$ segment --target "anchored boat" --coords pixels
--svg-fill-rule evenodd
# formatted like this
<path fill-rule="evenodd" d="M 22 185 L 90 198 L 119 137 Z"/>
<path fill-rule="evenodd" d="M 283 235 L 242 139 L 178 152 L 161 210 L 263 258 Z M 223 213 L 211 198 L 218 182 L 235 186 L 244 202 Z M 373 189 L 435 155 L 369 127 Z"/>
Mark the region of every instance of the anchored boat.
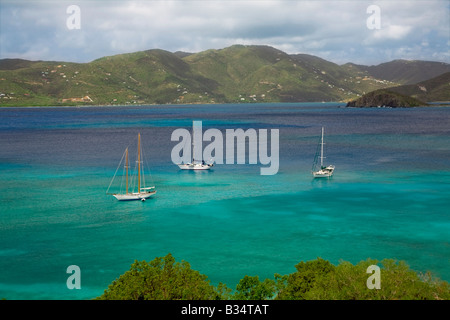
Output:
<path fill-rule="evenodd" d="M 318 146 L 313 163 L 312 172 L 312 173 L 315 178 L 326 177 L 331 177 L 333 174 L 335 167 L 334 165 L 330 165 L 326 166 L 324 164 L 324 129 L 322 126 L 322 132 L 321 139 Z M 319 164 L 319 158 L 320 160 L 320 167 Z M 319 153 L 320 151 L 320 155 L 319 157 Z"/>
<path fill-rule="evenodd" d="M 145 187 L 145 176 L 144 172 L 142 155 L 140 134 L 138 134 L 138 141 L 137 154 L 136 169 L 132 175 L 129 174 L 129 161 L 128 148 L 126 148 L 115 174 L 107 190 L 107 194 L 113 195 L 116 199 L 120 201 L 133 200 L 139 200 L 144 201 L 156 193 L 155 186 Z M 124 167 L 125 175 L 125 190 L 118 193 L 108 193 L 115 178 L 118 170 L 122 163 L 125 158 Z"/>

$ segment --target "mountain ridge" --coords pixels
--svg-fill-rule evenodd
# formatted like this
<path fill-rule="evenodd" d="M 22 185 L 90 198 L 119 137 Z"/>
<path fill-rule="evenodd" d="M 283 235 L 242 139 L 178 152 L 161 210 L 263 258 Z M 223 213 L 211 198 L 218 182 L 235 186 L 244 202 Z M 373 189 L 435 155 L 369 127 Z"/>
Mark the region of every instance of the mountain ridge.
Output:
<path fill-rule="evenodd" d="M 396 60 L 377 66 L 363 66 L 350 63 L 339 65 L 316 56 L 305 54 L 289 54 L 273 47 L 261 45 L 235 45 L 221 49 L 211 49 L 196 53 L 177 52 L 173 53 L 162 49 L 154 49 L 103 57 L 87 63 L 81 63 L 50 61 L 32 61 L 20 59 L 0 59 L 0 106 L 66 105 L 89 104 L 100 105 L 123 104 L 228 103 L 261 102 L 351 101 L 373 90 L 409 85 L 412 80 L 432 76 L 437 76 L 450 71 L 450 64 L 430 61 L 416 61 L 409 65 L 402 60 Z M 374 75 L 383 76 L 377 79 Z"/>
<path fill-rule="evenodd" d="M 400 83 L 404 85 L 414 84 L 434 77 L 438 75 L 440 68 L 444 71 L 441 73 L 450 72 L 448 64 L 441 62 L 418 60 L 395 59 L 391 61 L 382 63 L 377 65 L 368 66 L 353 64 L 352 65 L 362 71 L 365 71 L 374 77 Z"/>
<path fill-rule="evenodd" d="M 415 98 L 419 100 L 425 101 L 444 102 L 449 102 L 450 100 L 449 91 L 450 93 L 450 71 L 433 78 L 413 84 L 394 87 L 390 88 L 390 90 L 395 92 Z"/>

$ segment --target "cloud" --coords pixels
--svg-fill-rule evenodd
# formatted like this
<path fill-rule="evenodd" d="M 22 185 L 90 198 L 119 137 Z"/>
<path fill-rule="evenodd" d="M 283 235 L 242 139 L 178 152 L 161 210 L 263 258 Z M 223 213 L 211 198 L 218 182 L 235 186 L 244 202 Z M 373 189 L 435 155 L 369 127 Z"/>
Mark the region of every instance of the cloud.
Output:
<path fill-rule="evenodd" d="M 411 31 L 413 29 L 412 26 L 390 25 L 382 29 L 374 31 L 374 38 L 381 40 L 390 39 L 398 40 L 402 39 L 408 35 Z"/>
<path fill-rule="evenodd" d="M 219 49 L 236 43 L 270 45 L 289 53 L 310 53 L 338 63 L 351 61 L 365 64 L 385 61 L 392 58 L 403 58 L 449 60 L 448 50 L 449 32 L 449 3 L 444 0 L 416 1 L 375 1 L 245 0 L 192 0 L 92 1 L 11 1 L 0 1 L 0 37 L 1 41 L 0 58 L 11 57 L 21 57 L 30 59 L 59 60 L 85 62 L 107 55 L 158 48 L 174 52 L 180 50 L 194 52 L 209 49 Z M 69 30 L 66 25 L 68 6 L 75 3 L 81 8 L 81 30 Z M 381 29 L 371 30 L 367 26 L 367 19 L 371 16 L 366 11 L 371 4 L 380 7 Z"/>

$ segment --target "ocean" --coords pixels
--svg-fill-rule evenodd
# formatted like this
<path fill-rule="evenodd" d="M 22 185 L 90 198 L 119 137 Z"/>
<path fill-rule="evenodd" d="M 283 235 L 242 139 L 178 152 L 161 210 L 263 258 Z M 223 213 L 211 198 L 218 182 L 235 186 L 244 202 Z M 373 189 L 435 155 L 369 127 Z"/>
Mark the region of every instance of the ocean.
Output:
<path fill-rule="evenodd" d="M 0 108 L 0 299 L 91 299 L 98 296 L 136 260 L 150 261 L 170 253 L 179 261 L 185 260 L 215 285 L 221 282 L 233 289 L 245 275 L 272 278 L 275 273 L 286 274 L 294 272 L 296 263 L 320 257 L 336 264 L 346 260 L 354 264 L 369 258 L 403 260 L 416 272 L 430 271 L 441 280 L 450 280 L 450 108 L 437 106 L 406 109 L 373 108 L 369 109 L 344 108 L 340 103 L 281 103 L 273 104 L 175 105 L 87 107 Z M 171 150 L 178 142 L 171 141 L 171 133 L 178 128 L 192 129 L 193 120 L 202 121 L 203 131 L 213 127 L 225 133 L 226 129 L 279 129 L 279 169 L 276 175 L 260 175 L 261 164 L 216 164 L 211 171 L 182 171 L 171 160 Z M 141 134 L 143 152 L 150 171 L 149 179 L 156 186 L 157 194 L 146 201 L 120 202 L 106 192 L 126 147 L 136 148 L 137 133 Z M 334 177 L 327 179 L 312 179 L 311 168 L 322 127 L 325 128 L 325 162 L 336 166 Z M 69 289 L 67 268 L 72 265 L 79 266 L 81 289 Z"/>

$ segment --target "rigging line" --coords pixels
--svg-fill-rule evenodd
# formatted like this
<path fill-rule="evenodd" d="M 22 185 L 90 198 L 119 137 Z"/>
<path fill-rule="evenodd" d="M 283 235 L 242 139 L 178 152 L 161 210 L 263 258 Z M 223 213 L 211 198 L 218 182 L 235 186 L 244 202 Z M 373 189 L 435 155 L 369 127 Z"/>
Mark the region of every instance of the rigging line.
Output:
<path fill-rule="evenodd" d="M 319 141 L 316 147 L 316 150 L 314 158 L 312 167 L 312 171 L 315 171 L 317 167 L 320 151 L 321 145 L 320 146 L 321 140 L 321 138 L 319 138 Z"/>
<path fill-rule="evenodd" d="M 124 151 L 124 152 L 118 166 L 112 179 L 110 183 L 106 192 L 107 193 L 108 193 L 111 186 L 119 169 L 123 160 L 125 156 L 126 151 Z"/>
<path fill-rule="evenodd" d="M 141 161 L 143 166 L 142 171 L 143 169 L 143 173 L 147 173 L 147 177 L 148 175 L 150 179 L 150 181 L 149 181 L 151 185 L 154 185 L 153 177 L 152 176 L 150 167 L 149 163 L 148 158 L 147 158 L 143 148 L 141 148 Z M 146 179 L 144 174 L 143 176 L 143 180 L 144 186 L 148 186 L 146 184 Z"/>

